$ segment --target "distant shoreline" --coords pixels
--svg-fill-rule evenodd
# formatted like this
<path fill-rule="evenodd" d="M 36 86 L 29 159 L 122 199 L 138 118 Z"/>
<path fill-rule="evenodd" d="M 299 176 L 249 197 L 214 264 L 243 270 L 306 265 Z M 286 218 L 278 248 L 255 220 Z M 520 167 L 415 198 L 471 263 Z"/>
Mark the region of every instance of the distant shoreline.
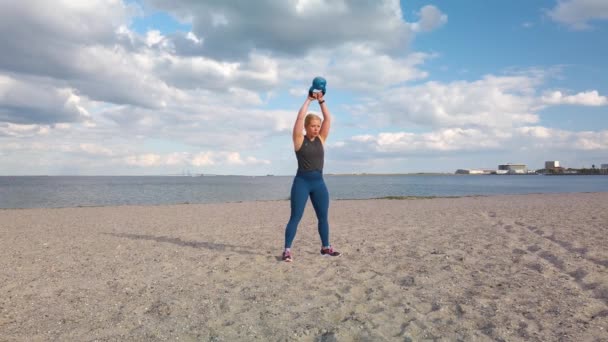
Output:
<path fill-rule="evenodd" d="M 415 173 L 327 173 L 323 175 L 330 176 L 436 176 L 441 175 L 452 176 L 456 174 L 452 173 L 442 173 L 422 172 Z"/>
<path fill-rule="evenodd" d="M 201 177 L 293 177 L 295 173 L 293 174 L 274 174 L 252 175 L 221 174 L 207 174 L 185 175 L 177 175 L 171 174 L 165 175 L 161 174 L 157 175 L 0 175 L 0 177 L 194 177 L 192 178 Z M 324 173 L 325 176 L 400 176 L 405 175 L 409 176 L 414 175 L 420 175 L 424 176 L 429 175 L 443 175 L 450 176 L 455 175 L 454 173 L 426 172 L 415 172 L 413 173 Z"/>
<path fill-rule="evenodd" d="M 585 176 L 589 175 L 596 176 L 608 176 L 608 173 L 587 173 L 557 174 L 539 174 L 535 173 L 517 174 L 461 174 L 451 173 L 429 172 L 417 172 L 413 173 L 325 173 L 324 176 L 408 176 L 536 176 L 540 175 L 547 176 Z M 0 175 L 0 177 L 190 177 L 194 178 L 201 177 L 293 177 L 293 174 L 277 175 L 272 174 L 260 175 L 232 175 L 228 174 L 224 175 L 220 174 L 202 174 L 198 175 L 123 175 Z"/>

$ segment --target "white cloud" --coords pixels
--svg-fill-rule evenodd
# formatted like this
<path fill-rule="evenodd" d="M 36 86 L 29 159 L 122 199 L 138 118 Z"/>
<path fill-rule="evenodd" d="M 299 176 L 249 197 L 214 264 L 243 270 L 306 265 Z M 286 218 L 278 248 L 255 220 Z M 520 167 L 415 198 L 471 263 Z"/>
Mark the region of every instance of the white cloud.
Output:
<path fill-rule="evenodd" d="M 147 46 L 148 44 L 148 48 L 158 44 L 162 42 L 165 38 L 158 30 L 151 30 L 146 33 L 146 36 L 145 41 Z M 188 37 L 192 37 L 189 34 Z"/>
<path fill-rule="evenodd" d="M 207 89 L 216 92 L 224 92 L 230 88 L 246 88 L 257 91 L 268 90 L 279 83 L 279 74 L 277 62 L 269 56 L 253 53 L 244 62 L 226 62 L 200 56 L 178 56 L 167 52 L 159 55 L 150 61 L 155 73 L 173 86 L 180 88 Z"/>
<path fill-rule="evenodd" d="M 16 2 L 4 1 L 0 2 L 0 31 L 2 35 L 3 52 L 0 56 L 0 68 L 16 71 L 58 76 L 74 76 L 71 71 L 73 66 L 71 54 L 81 46 L 101 45 L 110 47 L 117 43 L 117 37 L 116 32 L 120 32 L 124 25 L 134 13 L 134 6 L 125 5 L 122 1 L 107 1 L 97 0 L 76 2 L 63 0 L 50 2 L 42 0 L 33 0 Z"/>
<path fill-rule="evenodd" d="M 588 132 L 579 132 L 575 134 L 576 138 L 576 142 L 575 143 L 576 147 L 582 150 L 597 150 L 604 151 L 608 149 L 608 131 L 591 132 L 587 131 Z"/>
<path fill-rule="evenodd" d="M 501 147 L 501 142 L 507 138 L 503 134 L 490 130 L 450 128 L 424 133 L 394 132 L 385 132 L 374 135 L 370 135 L 354 136 L 346 141 L 341 141 L 333 145 L 338 150 L 334 153 L 339 154 L 350 150 L 354 150 L 363 153 L 363 158 L 373 158 L 376 153 L 378 157 L 385 157 L 388 155 L 397 156 L 405 154 L 419 154 L 431 152 L 466 151 L 494 149 Z"/>
<path fill-rule="evenodd" d="M 353 136 L 351 139 L 356 142 L 370 142 L 375 140 L 375 137 L 371 135 L 367 134 L 368 135 L 361 135 Z M 340 146 L 344 146 L 344 143 L 341 143 Z"/>
<path fill-rule="evenodd" d="M 542 97 L 542 101 L 547 104 L 555 105 L 564 104 L 576 105 L 591 106 L 601 106 L 608 105 L 608 97 L 599 95 L 598 91 L 594 90 L 593 91 L 581 92 L 574 95 L 566 95 L 559 91 L 548 92 Z"/>
<path fill-rule="evenodd" d="M 578 30 L 590 28 L 589 22 L 595 20 L 604 20 L 608 19 L 608 2 L 604 0 L 558 0 L 557 5 L 552 9 L 548 13 L 551 18 L 556 21 Z"/>
<path fill-rule="evenodd" d="M 150 57 L 146 54 L 144 40 L 126 29 L 125 24 L 130 16 L 128 7 L 124 6 L 121 1 L 93 1 L 77 5 L 73 2 L 61 1 L 50 3 L 42 1 L 25 1 L 27 2 L 0 3 L 0 31 L 2 35 L 3 51 L 0 55 L 0 70 L 7 70 L 20 79 L 36 77 L 57 88 L 67 88 L 76 89 L 80 95 L 95 100 L 118 103 L 127 103 L 150 107 L 159 106 L 163 98 L 170 95 L 166 85 L 148 71 Z M 140 44 L 137 49 L 132 44 Z"/>
<path fill-rule="evenodd" d="M 393 132 L 385 132 L 374 135 L 368 135 L 354 136 L 348 139 L 331 144 L 332 157 L 337 160 L 349 160 L 358 159 L 369 160 L 391 158 L 402 158 L 416 156 L 433 156 L 472 152 L 477 153 L 485 151 L 522 150 L 535 149 L 541 151 L 565 151 L 608 150 L 608 131 L 590 132 L 577 132 L 567 131 L 540 126 L 525 126 L 506 132 L 501 130 L 449 128 L 425 133 Z"/>
<path fill-rule="evenodd" d="M 345 43 L 364 44 L 385 52 L 392 51 L 399 53 L 407 46 L 412 37 L 411 27 L 404 21 L 399 1 L 391 0 L 368 2 L 332 1 L 275 1 L 267 0 L 251 2 L 202 2 L 195 0 L 147 0 L 145 4 L 171 13 L 182 21 L 192 23 L 192 31 L 205 42 L 196 48 L 191 41 L 174 36 L 177 54 L 205 55 L 215 58 L 238 60 L 247 55 L 253 50 L 271 51 L 292 56 L 305 54 L 314 49 L 332 49 Z M 428 29 L 437 25 L 443 20 L 440 12 L 431 5 L 421 9 L 421 25 Z M 226 43 L 227 37 L 231 43 Z"/>
<path fill-rule="evenodd" d="M 306 88 L 291 92 L 297 94 L 301 91 L 305 92 L 310 84 L 313 75 L 322 75 L 328 80 L 327 88 L 330 93 L 334 87 L 346 90 L 365 91 L 371 91 L 376 92 L 388 87 L 426 78 L 429 74 L 418 67 L 435 56 L 430 54 L 420 53 L 411 53 L 401 57 L 396 57 L 380 53 L 366 45 L 346 44 L 346 45 L 332 49 L 314 51 L 310 54 L 299 58 L 277 58 L 279 78 L 285 80 L 298 81 L 306 86 Z"/>
<path fill-rule="evenodd" d="M 38 33 L 39 37 L 36 41 L 24 41 L 20 43 L 22 47 L 30 44 L 43 42 L 43 39 L 53 39 L 47 43 L 57 42 L 57 38 L 61 40 L 67 40 L 83 44 L 113 41 L 115 31 L 137 13 L 137 8 L 122 1 L 112 0 L 108 1 L 100 0 L 78 1 L 60 0 L 51 2 L 43 0 L 29 0 L 21 2 L 14 2 L 6 1 L 0 2 L 0 29 L 2 33 L 13 32 L 17 29 L 20 35 L 16 37 L 5 37 L 11 39 L 11 44 L 17 43 L 29 29 L 35 28 L 34 32 Z M 39 48 L 49 47 L 44 45 Z"/>
<path fill-rule="evenodd" d="M 517 129 L 518 133 L 523 136 L 527 136 L 535 138 L 544 139 L 550 138 L 555 135 L 554 131 L 546 127 L 538 126 L 527 126 L 525 127 L 521 127 Z"/>
<path fill-rule="evenodd" d="M 21 138 L 30 138 L 34 137 L 48 134 L 49 130 L 48 126 L 44 126 L 33 124 L 26 124 L 24 125 L 20 124 L 4 123 L 0 122 L 0 137 L 4 136 L 8 137 Z"/>
<path fill-rule="evenodd" d="M 110 149 L 100 145 L 91 143 L 81 143 L 79 146 L 80 150 L 88 154 L 96 156 L 109 157 L 113 156 L 115 153 L 111 150 Z"/>
<path fill-rule="evenodd" d="M 204 152 L 196 154 L 192 159 L 190 163 L 194 166 L 205 166 L 214 165 L 215 163 L 213 156 L 213 154 L 209 152 Z"/>
<path fill-rule="evenodd" d="M 270 161 L 266 160 L 262 160 L 254 157 L 249 156 L 243 159 L 240 154 L 241 153 L 235 152 L 230 152 L 226 153 L 223 153 L 222 156 L 225 160 L 227 164 L 232 165 L 247 165 L 266 164 L 270 164 Z"/>
<path fill-rule="evenodd" d="M 448 19 L 447 15 L 441 12 L 437 7 L 430 5 L 426 5 L 420 10 L 419 14 L 420 18 L 419 22 L 414 23 L 410 24 L 414 32 L 428 32 L 436 29 L 442 26 L 447 23 Z"/>
<path fill-rule="evenodd" d="M 33 124 L 37 123 L 48 124 L 66 122 L 73 122 L 82 121 L 88 114 L 84 108 L 79 105 L 80 98 L 74 94 L 74 90 L 67 88 L 61 89 L 45 83 L 45 80 L 22 80 L 0 74 L 0 121 L 21 124 Z"/>
<path fill-rule="evenodd" d="M 130 156 L 126 156 L 124 160 L 126 164 L 136 166 L 145 167 L 158 166 L 162 164 L 162 157 L 157 154 L 149 153 L 147 154 Z"/>
<path fill-rule="evenodd" d="M 338 51 L 333 57 L 343 61 L 344 62 L 331 64 L 327 68 L 327 74 L 332 75 L 331 82 L 342 89 L 350 89 L 364 91 L 376 91 L 394 85 L 401 84 L 408 81 L 418 80 L 426 78 L 428 74 L 417 67 L 433 56 L 421 53 L 410 54 L 402 58 L 379 54 L 376 52 L 364 46 L 353 46 L 345 50 Z"/>
<path fill-rule="evenodd" d="M 418 86 L 396 88 L 385 91 L 358 107 L 351 107 L 352 112 L 360 119 L 367 123 L 375 123 L 379 125 L 396 125 L 400 127 L 415 125 L 430 127 L 509 127 L 538 122 L 539 118 L 536 112 L 538 104 L 535 95 L 535 87 L 541 82 L 540 78 L 534 75 L 498 76 L 489 75 L 480 80 L 471 82 L 459 81 L 448 83 L 428 82 Z"/>
<path fill-rule="evenodd" d="M 530 127 L 521 127 L 515 130 L 515 136 L 520 143 L 524 143 L 539 149 L 550 149 L 573 150 L 583 151 L 594 150 L 608 150 L 608 131 L 606 130 L 593 132 L 589 131 L 584 131 L 576 132 L 537 126 Z"/>
<path fill-rule="evenodd" d="M 270 164 L 270 161 L 260 159 L 250 156 L 243 158 L 239 152 L 219 151 L 208 151 L 194 154 L 186 152 L 172 153 L 165 155 L 150 153 L 127 156 L 123 159 L 126 164 L 134 166 L 144 167 L 173 166 L 177 165 L 201 167 L 201 166 L 232 165 L 237 165 L 241 166 L 261 164 Z"/>
<path fill-rule="evenodd" d="M 188 32 L 186 36 L 186 38 L 192 41 L 196 44 L 201 44 L 204 42 L 192 32 Z"/>

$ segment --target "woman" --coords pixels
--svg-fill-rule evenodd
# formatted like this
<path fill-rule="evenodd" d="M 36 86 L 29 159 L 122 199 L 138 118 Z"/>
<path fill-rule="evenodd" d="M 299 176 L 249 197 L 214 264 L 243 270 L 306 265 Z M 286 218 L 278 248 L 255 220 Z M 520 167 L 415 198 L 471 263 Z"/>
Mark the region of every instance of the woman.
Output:
<path fill-rule="evenodd" d="M 330 130 L 331 116 L 321 92 L 309 95 L 299 111 L 293 130 L 293 142 L 298 164 L 298 169 L 291 188 L 291 215 L 285 231 L 285 247 L 282 259 L 287 262 L 293 261 L 291 246 L 296 234 L 297 227 L 302 217 L 308 197 L 310 197 L 318 220 L 318 229 L 322 244 L 321 249 L 321 256 L 337 256 L 341 254 L 332 248 L 329 242 L 329 225 L 328 220 L 329 194 L 323 179 L 324 149 L 325 142 Z M 315 114 L 306 115 L 310 102 L 318 100 L 323 116 L 323 121 Z"/>

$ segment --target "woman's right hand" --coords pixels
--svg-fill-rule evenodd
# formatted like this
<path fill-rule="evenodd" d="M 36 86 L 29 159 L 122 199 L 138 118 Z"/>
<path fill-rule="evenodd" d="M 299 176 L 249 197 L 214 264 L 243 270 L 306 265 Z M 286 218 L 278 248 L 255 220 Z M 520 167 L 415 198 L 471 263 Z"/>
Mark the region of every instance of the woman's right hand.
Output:
<path fill-rule="evenodd" d="M 308 96 L 308 99 L 312 101 L 317 100 L 318 100 L 319 96 L 319 94 L 323 94 L 319 92 L 315 93 L 312 93 L 312 97 L 310 93 Z"/>

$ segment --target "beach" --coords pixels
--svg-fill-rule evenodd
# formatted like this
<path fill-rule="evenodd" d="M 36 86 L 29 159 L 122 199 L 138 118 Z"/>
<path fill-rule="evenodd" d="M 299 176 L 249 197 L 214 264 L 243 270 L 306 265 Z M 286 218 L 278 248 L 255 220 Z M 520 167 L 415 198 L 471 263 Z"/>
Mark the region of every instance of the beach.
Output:
<path fill-rule="evenodd" d="M 330 203 L 331 243 L 344 254 L 340 257 L 322 257 L 314 212 L 309 201 L 293 246 L 294 262 L 287 263 L 280 261 L 290 201 L 257 201 L 236 203 L 0 210 L 0 341 L 474 341 L 608 341 L 608 192 L 590 193 L 507 195 L 451 198 L 336 200 Z"/>

